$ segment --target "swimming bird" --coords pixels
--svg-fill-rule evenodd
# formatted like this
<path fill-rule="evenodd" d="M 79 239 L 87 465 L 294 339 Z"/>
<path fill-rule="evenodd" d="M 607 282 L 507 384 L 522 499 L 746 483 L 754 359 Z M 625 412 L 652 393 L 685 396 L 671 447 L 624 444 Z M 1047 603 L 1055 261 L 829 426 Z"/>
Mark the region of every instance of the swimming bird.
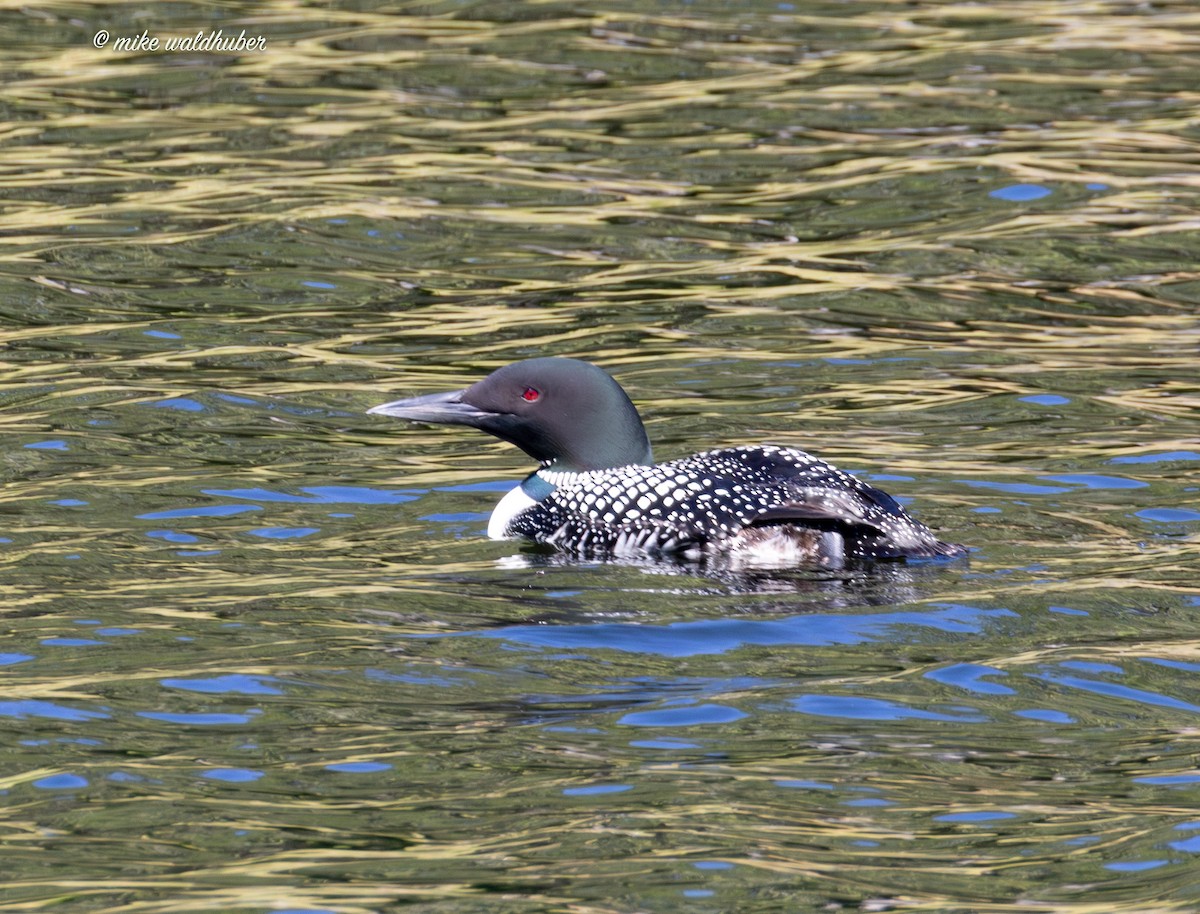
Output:
<path fill-rule="evenodd" d="M 671 556 L 694 560 L 716 558 L 751 567 L 815 566 L 838 568 L 853 560 L 926 558 L 964 555 L 964 547 L 942 542 L 886 493 L 802 450 L 772 445 L 729 446 L 656 465 L 640 415 L 621 386 L 601 368 L 582 360 L 546 357 L 508 364 L 465 389 L 394 401 L 371 408 L 368 413 L 421 422 L 472 426 L 515 445 L 540 465 L 498 503 L 489 520 L 488 536 L 499 539 L 524 537 L 582 557 Z"/>

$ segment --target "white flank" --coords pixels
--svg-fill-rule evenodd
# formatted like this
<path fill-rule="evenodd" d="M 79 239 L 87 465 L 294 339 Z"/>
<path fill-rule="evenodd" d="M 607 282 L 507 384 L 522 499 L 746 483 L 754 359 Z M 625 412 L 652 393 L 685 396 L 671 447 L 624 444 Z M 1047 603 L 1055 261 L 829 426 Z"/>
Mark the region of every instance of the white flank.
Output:
<path fill-rule="evenodd" d="M 489 520 L 487 532 L 488 537 L 494 539 L 504 539 L 509 538 L 506 532 L 508 525 L 514 517 L 538 503 L 525 493 L 521 486 L 517 485 L 504 496 L 494 509 Z"/>

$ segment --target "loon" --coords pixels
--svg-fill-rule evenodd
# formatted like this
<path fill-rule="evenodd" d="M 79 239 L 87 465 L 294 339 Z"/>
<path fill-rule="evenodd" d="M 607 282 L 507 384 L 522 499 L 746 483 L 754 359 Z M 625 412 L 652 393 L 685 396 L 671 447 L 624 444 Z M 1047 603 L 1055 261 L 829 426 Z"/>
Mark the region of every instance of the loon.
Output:
<path fill-rule="evenodd" d="M 394 401 L 370 408 L 367 413 L 421 422 L 472 426 L 515 445 L 540 465 L 496 505 L 488 526 L 488 535 L 496 540 L 523 537 L 581 557 L 681 557 L 692 561 L 721 556 L 740 565 L 780 567 L 807 565 L 838 568 L 853 560 L 949 557 L 965 554 L 965 547 L 942 542 L 924 525 L 910 517 L 893 497 L 799 449 L 770 445 L 728 447 L 655 465 L 640 415 L 621 386 L 601 368 L 581 360 L 548 357 L 512 362 L 465 389 Z"/>

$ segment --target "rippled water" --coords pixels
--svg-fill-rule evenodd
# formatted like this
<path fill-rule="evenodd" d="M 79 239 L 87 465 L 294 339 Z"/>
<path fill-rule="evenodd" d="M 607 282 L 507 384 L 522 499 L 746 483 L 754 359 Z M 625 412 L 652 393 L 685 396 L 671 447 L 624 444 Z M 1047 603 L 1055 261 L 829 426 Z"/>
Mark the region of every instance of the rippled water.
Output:
<path fill-rule="evenodd" d="M 1200 19 L 1192 3 L 623 4 L 596 6 L 443 2 L 389 6 L 48 4 L 0 9 L 6 60 L 0 104 L 0 422 L 5 425 L 0 553 L 7 637 L 0 647 L 0 911 L 435 911 L 1191 911 L 1200 903 L 1200 584 L 1197 54 Z M 468 430 L 410 426 L 363 415 L 383 399 L 464 385 L 512 359 L 549 354 L 593 358 L 615 374 L 640 406 L 660 460 L 723 444 L 771 440 L 807 448 L 893 492 L 946 539 L 973 547 L 969 562 L 890 565 L 849 575 L 708 573 L 692 566 L 569 562 L 483 537 L 490 508 L 528 467 L 516 450 Z M 264 35 L 267 50 L 239 55 L 115 50 L 115 38 L 216 30 Z"/>

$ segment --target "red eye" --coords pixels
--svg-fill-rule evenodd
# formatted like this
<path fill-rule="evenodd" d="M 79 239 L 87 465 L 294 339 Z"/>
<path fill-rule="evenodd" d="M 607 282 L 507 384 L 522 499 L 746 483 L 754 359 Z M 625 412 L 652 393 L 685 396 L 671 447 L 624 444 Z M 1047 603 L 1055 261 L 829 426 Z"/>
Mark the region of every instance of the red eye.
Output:
<path fill-rule="evenodd" d="M 540 398 L 541 394 L 538 389 L 531 387 L 526 387 L 522 393 L 522 397 L 525 401 L 532 402 L 536 401 Z"/>

